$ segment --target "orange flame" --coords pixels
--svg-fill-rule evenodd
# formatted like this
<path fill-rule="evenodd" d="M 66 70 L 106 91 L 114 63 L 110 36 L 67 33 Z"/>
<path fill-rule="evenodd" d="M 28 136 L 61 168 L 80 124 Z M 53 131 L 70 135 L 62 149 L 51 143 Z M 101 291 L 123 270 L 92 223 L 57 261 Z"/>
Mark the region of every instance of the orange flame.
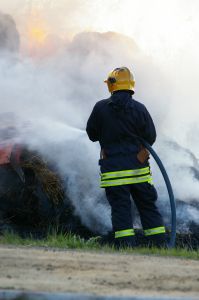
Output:
<path fill-rule="evenodd" d="M 36 9 L 33 9 L 30 14 L 26 25 L 23 30 L 22 47 L 21 46 L 22 52 L 29 56 L 36 58 L 40 58 L 48 56 L 56 52 L 58 48 L 59 44 L 62 44 L 62 38 L 56 34 L 54 34 L 54 31 L 52 27 L 48 24 L 46 19 L 43 16 L 41 12 Z"/>
<path fill-rule="evenodd" d="M 30 52 L 34 53 L 45 47 L 46 40 L 49 33 L 49 29 L 45 19 L 40 11 L 36 9 L 32 9 L 31 13 L 30 13 L 26 29 L 25 38 L 26 36 L 26 45 Z"/>
<path fill-rule="evenodd" d="M 34 44 L 43 44 L 45 42 L 47 35 L 47 31 L 42 27 L 34 25 L 32 28 L 31 26 L 28 33 L 30 41 Z"/>

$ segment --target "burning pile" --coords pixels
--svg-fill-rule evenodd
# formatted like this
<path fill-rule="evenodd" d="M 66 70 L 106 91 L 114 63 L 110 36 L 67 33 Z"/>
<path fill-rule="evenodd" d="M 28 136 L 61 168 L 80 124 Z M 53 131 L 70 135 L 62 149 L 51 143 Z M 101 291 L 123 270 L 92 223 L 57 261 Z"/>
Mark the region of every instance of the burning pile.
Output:
<path fill-rule="evenodd" d="M 81 223 L 78 217 L 74 213 L 74 209 L 68 197 L 62 181 L 59 175 L 53 166 L 50 166 L 38 152 L 29 150 L 27 146 L 19 143 L 17 140 L 17 135 L 15 126 L 11 126 L 10 122 L 2 122 L 0 130 L 0 178 L 1 182 L 0 189 L 0 230 L 15 230 L 21 234 L 30 233 L 37 233 L 39 234 L 48 232 L 50 226 L 54 227 L 65 232 L 88 232 Z M 13 117 L 7 114 L 1 117 L 8 120 L 11 117 L 13 123 Z"/>

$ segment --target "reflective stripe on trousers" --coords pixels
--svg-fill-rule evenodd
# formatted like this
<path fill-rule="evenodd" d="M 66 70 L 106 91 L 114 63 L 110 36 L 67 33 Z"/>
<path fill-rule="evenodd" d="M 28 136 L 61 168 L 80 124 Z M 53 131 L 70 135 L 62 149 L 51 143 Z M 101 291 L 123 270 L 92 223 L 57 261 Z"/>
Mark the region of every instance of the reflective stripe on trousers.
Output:
<path fill-rule="evenodd" d="M 145 167 L 145 168 L 136 169 L 132 170 L 126 170 L 111 172 L 102 173 L 101 176 L 101 183 L 100 185 L 102 188 L 107 187 L 123 185 L 140 183 L 147 182 L 151 184 L 153 184 L 150 169 L 149 167 Z"/>
<path fill-rule="evenodd" d="M 149 236 L 154 235 L 165 233 L 166 231 L 164 226 L 160 226 L 160 227 L 153 228 L 144 230 L 144 232 L 145 236 Z"/>
<path fill-rule="evenodd" d="M 125 230 L 116 231 L 115 234 L 115 238 L 120 238 L 130 236 L 134 236 L 135 234 L 134 229 L 127 229 Z"/>

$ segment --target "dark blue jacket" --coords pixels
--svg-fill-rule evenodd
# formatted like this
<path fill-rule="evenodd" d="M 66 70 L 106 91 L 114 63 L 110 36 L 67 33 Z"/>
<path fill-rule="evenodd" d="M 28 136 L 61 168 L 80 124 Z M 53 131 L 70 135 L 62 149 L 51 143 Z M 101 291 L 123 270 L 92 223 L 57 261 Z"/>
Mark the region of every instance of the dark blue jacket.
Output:
<path fill-rule="evenodd" d="M 133 153 L 137 153 L 140 148 L 140 144 L 135 136 L 143 137 L 151 146 L 155 141 L 156 137 L 156 130 L 152 118 L 144 105 L 133 99 L 131 93 L 127 91 L 117 91 L 109 98 L 96 103 L 88 120 L 86 130 L 91 142 L 99 141 L 102 149 L 104 149 L 108 157 L 117 156 L 118 161 L 118 156 L 123 157 L 122 161 L 129 160 L 127 156 Z M 121 169 L 128 168 L 130 167 L 128 163 L 121 165 L 127 165 L 120 168 Z M 119 165 L 117 167 L 109 168 L 107 169 L 117 169 Z"/>

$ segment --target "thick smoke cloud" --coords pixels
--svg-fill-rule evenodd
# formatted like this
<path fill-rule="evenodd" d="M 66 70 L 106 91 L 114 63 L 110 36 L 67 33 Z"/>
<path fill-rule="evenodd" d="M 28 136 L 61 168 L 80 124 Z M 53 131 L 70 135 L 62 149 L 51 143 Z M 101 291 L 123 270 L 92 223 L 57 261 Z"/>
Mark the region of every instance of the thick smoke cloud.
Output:
<path fill-rule="evenodd" d="M 19 34 L 16 28 L 16 25 L 13 18 L 10 16 L 6 14 L 4 14 L 0 12 L 0 52 L 5 51 L 13 52 L 17 52 L 19 49 L 19 42 L 20 44 L 19 38 Z"/>
<path fill-rule="evenodd" d="M 159 139 L 156 147 L 168 170 L 174 186 L 174 190 L 177 198 L 189 204 L 189 209 L 178 208 L 179 223 L 184 229 L 191 220 L 198 222 L 199 211 L 195 206 L 191 206 L 194 200 L 197 204 L 199 200 L 199 192 L 197 172 L 198 157 L 187 150 L 189 143 L 179 144 L 178 131 L 171 128 L 170 120 L 177 111 L 178 104 L 174 100 L 173 94 L 176 94 L 176 88 L 173 83 L 171 74 L 166 74 L 161 67 L 156 65 L 152 58 L 145 55 L 131 38 L 115 33 L 82 32 L 76 35 L 71 42 L 61 42 L 59 51 L 54 51 L 42 58 L 21 56 L 14 61 L 8 57 L 0 56 L 0 69 L 1 111 L 6 113 L 12 111 L 21 119 L 21 124 L 27 124 L 19 127 L 21 139 L 31 147 L 38 150 L 55 163 L 65 181 L 66 188 L 76 208 L 77 213 L 85 224 L 96 231 L 105 232 L 111 228 L 109 207 L 104 196 L 104 191 L 99 189 L 98 185 L 99 179 L 99 171 L 97 165 L 99 153 L 99 146 L 88 141 L 84 131 L 87 119 L 95 102 L 103 98 L 110 97 L 103 80 L 109 71 L 117 66 L 125 65 L 133 69 L 136 76 L 137 90 L 135 98 L 144 102 L 151 113 L 157 126 Z M 168 222 L 169 209 L 165 210 L 165 206 L 169 201 L 160 175 L 155 165 L 153 166 L 155 182 L 158 187 L 161 206 Z M 183 137 L 180 142 L 185 141 L 184 137 L 191 128 L 194 120 L 187 120 L 187 126 L 183 132 Z M 10 36 L 10 44 L 14 41 L 15 26 L 13 26 L 13 32 Z M 177 123 L 181 122 L 181 118 L 176 114 Z M 172 139 L 167 133 L 173 129 Z M 190 134 L 188 139 L 192 141 Z M 175 124 L 173 118 L 171 123 Z"/>

